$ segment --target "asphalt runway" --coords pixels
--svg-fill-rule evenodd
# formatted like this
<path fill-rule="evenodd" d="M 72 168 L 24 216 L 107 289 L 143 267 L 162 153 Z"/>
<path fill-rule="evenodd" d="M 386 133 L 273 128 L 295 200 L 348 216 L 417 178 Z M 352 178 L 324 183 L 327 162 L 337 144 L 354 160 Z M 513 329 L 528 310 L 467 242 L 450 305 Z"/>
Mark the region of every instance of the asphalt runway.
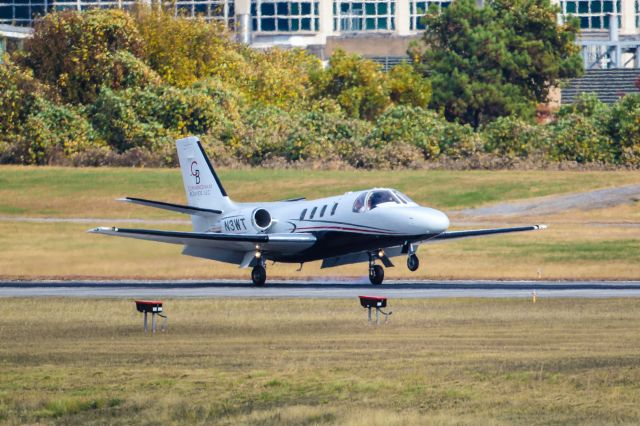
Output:
<path fill-rule="evenodd" d="M 456 297 L 518 298 L 531 297 L 533 292 L 540 298 L 591 298 L 640 297 L 640 281 L 394 281 L 390 280 L 379 286 L 374 286 L 363 280 L 346 281 L 273 281 L 262 287 L 256 287 L 247 282 L 240 282 L 236 280 L 196 281 L 57 281 L 0 281 L 0 297 L 70 297 L 93 298 L 212 298 L 220 297 L 269 298 L 349 298 L 361 295 L 384 296 L 391 298 L 439 298 Z"/>

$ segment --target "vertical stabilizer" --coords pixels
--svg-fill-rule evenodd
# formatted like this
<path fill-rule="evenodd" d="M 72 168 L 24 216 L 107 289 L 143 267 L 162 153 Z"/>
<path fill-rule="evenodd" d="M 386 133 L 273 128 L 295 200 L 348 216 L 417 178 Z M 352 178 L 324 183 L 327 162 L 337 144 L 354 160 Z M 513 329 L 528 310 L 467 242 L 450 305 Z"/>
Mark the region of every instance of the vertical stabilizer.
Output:
<path fill-rule="evenodd" d="M 232 209 L 233 205 L 206 155 L 198 138 L 194 137 L 189 137 L 175 141 L 187 199 L 189 206 L 221 210 L 227 212 Z M 196 216 L 191 216 L 195 231 L 204 231 L 212 225 L 203 219 Z"/>

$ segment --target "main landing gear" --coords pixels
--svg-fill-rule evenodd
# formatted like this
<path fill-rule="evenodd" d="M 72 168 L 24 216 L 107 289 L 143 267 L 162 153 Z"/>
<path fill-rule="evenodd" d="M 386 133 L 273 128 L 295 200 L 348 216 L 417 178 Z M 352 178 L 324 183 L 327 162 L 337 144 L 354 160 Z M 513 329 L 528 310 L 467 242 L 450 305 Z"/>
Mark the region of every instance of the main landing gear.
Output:
<path fill-rule="evenodd" d="M 384 270 L 382 266 L 375 264 L 376 260 L 380 259 L 385 266 L 392 267 L 393 265 L 390 260 L 382 249 L 381 249 L 376 252 L 369 252 L 369 278 L 371 283 L 375 285 L 381 285 L 384 279 Z M 407 266 L 409 270 L 413 272 L 419 268 L 420 261 L 415 252 L 415 247 L 407 244 L 406 249 L 402 253 L 408 253 L 407 262 Z"/>
<path fill-rule="evenodd" d="M 369 272 L 369 278 L 371 283 L 375 285 L 381 285 L 384 279 L 384 271 L 383 267 L 379 265 L 373 264 L 374 265 L 370 265 Z"/>
<path fill-rule="evenodd" d="M 369 278 L 370 282 L 374 285 L 379 285 L 383 283 L 384 277 L 384 270 L 382 266 L 375 264 L 376 259 L 384 257 L 384 252 L 380 249 L 378 253 L 369 253 Z"/>
<path fill-rule="evenodd" d="M 251 274 L 252 281 L 254 285 L 258 286 L 262 286 L 265 284 L 267 275 L 266 274 L 266 266 L 264 260 L 260 259 L 257 264 L 253 268 Z"/>

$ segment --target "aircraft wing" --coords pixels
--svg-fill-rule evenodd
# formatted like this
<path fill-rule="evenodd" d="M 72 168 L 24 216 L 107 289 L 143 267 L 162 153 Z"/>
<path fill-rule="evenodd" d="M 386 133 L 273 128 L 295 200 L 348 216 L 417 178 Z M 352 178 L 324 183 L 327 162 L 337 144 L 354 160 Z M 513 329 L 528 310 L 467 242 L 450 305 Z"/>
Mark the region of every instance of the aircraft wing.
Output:
<path fill-rule="evenodd" d="M 255 251 L 257 245 L 264 252 L 275 251 L 286 253 L 296 253 L 312 246 L 317 241 L 314 235 L 305 233 L 267 234 L 255 234 L 251 235 L 218 233 L 209 233 L 187 232 L 139 229 L 131 229 L 112 227 L 97 227 L 87 232 L 109 235 L 126 237 L 196 247 L 244 252 Z"/>
<path fill-rule="evenodd" d="M 546 229 L 547 225 L 533 225 L 529 226 L 504 228 L 496 228 L 472 230 L 451 231 L 447 231 L 427 240 L 419 242 L 419 244 L 456 239 L 480 237 L 501 234 L 520 232 L 532 231 Z"/>

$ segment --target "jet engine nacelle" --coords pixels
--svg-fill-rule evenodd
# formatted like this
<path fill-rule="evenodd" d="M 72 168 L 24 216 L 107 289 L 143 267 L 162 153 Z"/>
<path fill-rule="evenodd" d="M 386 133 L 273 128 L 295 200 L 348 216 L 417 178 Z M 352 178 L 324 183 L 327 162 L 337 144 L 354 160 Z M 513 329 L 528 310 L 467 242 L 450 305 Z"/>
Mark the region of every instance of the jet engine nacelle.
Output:
<path fill-rule="evenodd" d="M 239 211 L 224 217 L 219 222 L 220 232 L 227 233 L 259 233 L 264 232 L 269 229 L 273 222 L 271 214 L 265 208 L 256 208 L 254 209 L 248 209 Z"/>

